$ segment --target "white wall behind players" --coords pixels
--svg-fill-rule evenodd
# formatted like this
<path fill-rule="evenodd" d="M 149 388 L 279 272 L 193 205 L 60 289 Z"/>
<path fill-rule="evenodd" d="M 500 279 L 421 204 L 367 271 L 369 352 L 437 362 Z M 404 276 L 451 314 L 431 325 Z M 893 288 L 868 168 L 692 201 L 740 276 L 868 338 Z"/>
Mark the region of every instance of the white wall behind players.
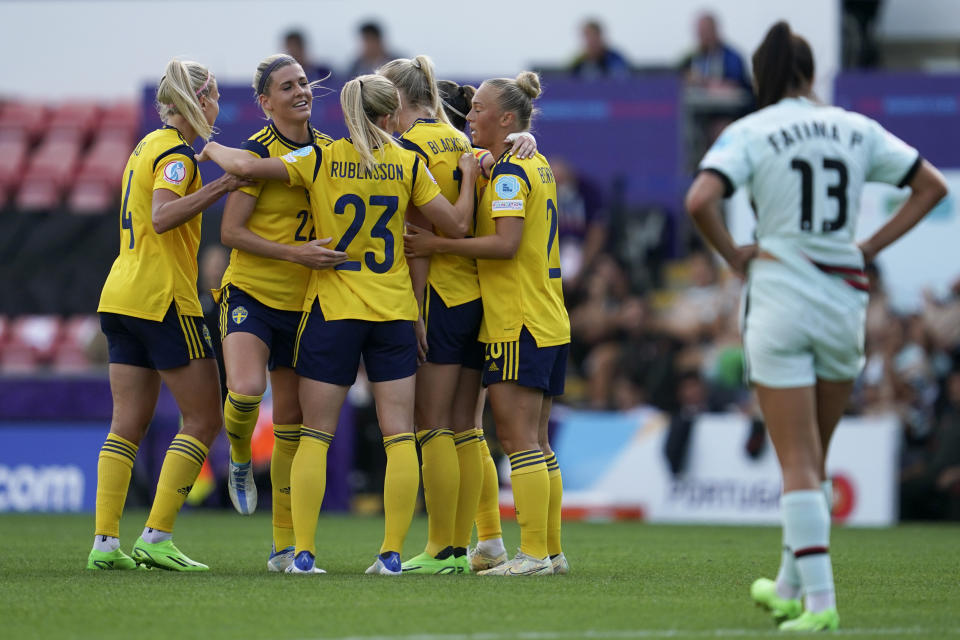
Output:
<path fill-rule="evenodd" d="M 748 58 L 771 23 L 784 17 L 811 42 L 817 56 L 820 94 L 828 98 L 839 59 L 839 12 L 837 0 L 671 0 L 668 4 L 658 0 L 542 0 L 535 2 L 492 0 L 482 3 L 397 2 L 393 0 L 258 0 L 144 0 L 108 1 L 0 0 L 0 97 L 25 97 L 51 101 L 67 98 L 115 98 L 135 96 L 144 81 L 156 81 L 169 57 L 178 56 L 199 60 L 211 66 L 220 78 L 247 83 L 258 61 L 281 47 L 280 34 L 295 25 L 307 32 L 314 55 L 343 68 L 356 52 L 356 26 L 366 18 L 376 18 L 388 29 L 388 39 L 396 51 L 409 55 L 427 53 L 435 59 L 440 75 L 470 78 L 514 74 L 532 63 L 565 63 L 579 49 L 579 23 L 586 17 L 598 17 L 606 26 L 610 41 L 639 65 L 673 65 L 692 47 L 694 17 L 707 6 L 716 11 L 727 39 Z"/>

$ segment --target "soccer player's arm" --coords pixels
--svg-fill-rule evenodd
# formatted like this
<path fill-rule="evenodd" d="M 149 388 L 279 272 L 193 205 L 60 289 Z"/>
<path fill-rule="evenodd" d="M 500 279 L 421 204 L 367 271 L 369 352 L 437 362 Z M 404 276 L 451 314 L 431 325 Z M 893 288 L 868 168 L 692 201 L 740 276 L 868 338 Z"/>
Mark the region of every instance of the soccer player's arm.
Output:
<path fill-rule="evenodd" d="M 447 253 L 481 259 L 512 259 L 519 248 L 522 237 L 526 206 L 529 195 L 529 184 L 522 168 L 511 163 L 500 163 L 495 169 L 488 189 L 493 189 L 490 215 L 494 220 L 495 230 L 493 234 L 472 238 L 456 239 L 439 237 L 423 229 L 409 228 L 405 239 L 405 251 L 414 256 L 429 255 L 433 253 Z"/>
<path fill-rule="evenodd" d="M 744 275 L 747 264 L 756 252 L 755 246 L 737 247 L 723 220 L 720 204 L 721 200 L 732 196 L 736 189 L 747 181 L 751 172 L 746 146 L 747 134 L 735 123 L 723 132 L 702 160 L 699 171 L 685 198 L 685 206 L 698 230 L 738 275 Z"/>
<path fill-rule="evenodd" d="M 917 224 L 947 193 L 947 185 L 941 173 L 912 147 L 884 129 L 876 122 L 868 119 L 866 130 L 872 147 L 870 151 L 870 164 L 866 177 L 867 181 L 882 182 L 912 189 L 910 195 L 886 222 L 872 235 L 859 245 L 865 261 L 871 261 L 882 250 L 901 237 Z"/>
<path fill-rule="evenodd" d="M 479 170 L 471 154 L 466 154 L 459 165 L 463 174 L 458 200 L 452 206 L 442 194 L 429 170 L 418 155 L 414 164 L 414 185 L 411 201 L 428 220 L 446 235 L 455 238 L 461 238 L 470 232 L 474 208 L 474 186 Z"/>
<path fill-rule="evenodd" d="M 208 142 L 197 157 L 197 161 L 211 160 L 227 172 L 249 180 L 266 179 L 290 182 L 286 165 L 281 158 L 263 158 L 249 153 L 243 149 L 226 147 L 215 142 Z M 304 151 L 300 149 L 288 154 L 288 156 Z M 314 149 L 314 145 L 303 149 Z"/>
<path fill-rule="evenodd" d="M 197 162 L 190 148 L 184 145 L 160 155 L 154 163 L 154 173 L 151 214 L 152 225 L 156 233 L 162 234 L 183 224 L 190 220 L 225 194 L 250 183 L 228 173 L 188 195 L 187 191 L 195 181 L 199 180 Z"/>

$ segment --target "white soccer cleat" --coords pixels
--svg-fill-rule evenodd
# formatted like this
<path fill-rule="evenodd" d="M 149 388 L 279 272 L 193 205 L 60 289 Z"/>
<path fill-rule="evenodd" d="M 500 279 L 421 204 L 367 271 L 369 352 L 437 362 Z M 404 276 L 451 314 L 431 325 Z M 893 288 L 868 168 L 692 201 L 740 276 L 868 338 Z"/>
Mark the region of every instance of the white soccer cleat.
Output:
<path fill-rule="evenodd" d="M 508 556 L 505 550 L 498 554 L 492 556 L 478 546 L 468 550 L 468 557 L 472 571 L 476 573 L 493 568 L 507 562 Z"/>
<path fill-rule="evenodd" d="M 378 575 L 397 576 L 402 575 L 402 563 L 399 553 L 395 552 L 386 552 L 388 553 L 378 555 L 374 563 L 366 569 L 365 573 L 371 575 Z"/>
<path fill-rule="evenodd" d="M 552 567 L 552 571 L 554 575 L 567 575 L 570 571 L 570 566 L 565 556 L 562 552 L 550 558 Z"/>
<path fill-rule="evenodd" d="M 283 572 L 293 563 L 295 556 L 295 547 L 289 546 L 277 552 L 273 547 L 267 563 L 268 572 Z"/>
<path fill-rule="evenodd" d="M 240 464 L 235 462 L 231 459 L 229 464 L 228 479 L 228 491 L 232 504 L 239 513 L 245 515 L 250 515 L 256 510 L 258 495 L 253 473 L 252 462 Z"/>
<path fill-rule="evenodd" d="M 492 568 L 477 573 L 481 576 L 511 576 L 515 577 L 524 576 L 529 576 L 552 575 L 553 571 L 553 567 L 550 558 L 538 559 L 528 555 L 518 550 L 516 556 L 510 560 Z"/>
<path fill-rule="evenodd" d="M 289 565 L 284 569 L 285 573 L 292 574 L 325 574 L 326 571 L 315 566 L 315 562 L 314 555 L 307 551 L 301 551 Z"/>

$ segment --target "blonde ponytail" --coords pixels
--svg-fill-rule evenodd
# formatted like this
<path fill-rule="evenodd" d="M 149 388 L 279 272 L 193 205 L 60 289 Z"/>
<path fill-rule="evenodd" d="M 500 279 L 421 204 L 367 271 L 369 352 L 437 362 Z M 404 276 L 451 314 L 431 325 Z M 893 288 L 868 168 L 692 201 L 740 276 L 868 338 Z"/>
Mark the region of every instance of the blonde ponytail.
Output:
<path fill-rule="evenodd" d="M 440 98 L 432 60 L 427 55 L 419 55 L 412 59 L 401 58 L 390 61 L 377 70 L 378 74 L 384 76 L 393 83 L 411 105 L 428 109 L 436 119 L 452 126 L 450 121 L 444 109 Z"/>
<path fill-rule="evenodd" d="M 199 102 L 199 96 L 208 96 L 216 82 L 209 70 L 199 63 L 190 61 L 181 61 L 174 59 L 168 63 L 157 89 L 156 106 L 161 119 L 165 122 L 173 115 L 181 115 L 201 138 L 208 140 L 213 133 L 213 127 L 207 121 Z"/>
<path fill-rule="evenodd" d="M 513 112 L 516 116 L 519 131 L 529 130 L 532 117 L 537 113 L 533 106 L 533 101 L 541 95 L 542 91 L 539 77 L 536 73 L 529 71 L 521 71 L 515 79 L 499 78 L 488 80 L 483 83 L 499 89 L 498 105 L 503 112 Z"/>
<path fill-rule="evenodd" d="M 376 125 L 374 121 L 386 115 L 393 115 L 399 107 L 399 97 L 396 87 L 384 77 L 379 75 L 364 75 L 347 82 L 341 92 L 341 105 L 346 123 L 354 146 L 361 158 L 364 168 L 372 171 L 378 163 L 372 150 L 377 149 L 381 150 L 387 145 L 395 143 L 392 136 Z"/>

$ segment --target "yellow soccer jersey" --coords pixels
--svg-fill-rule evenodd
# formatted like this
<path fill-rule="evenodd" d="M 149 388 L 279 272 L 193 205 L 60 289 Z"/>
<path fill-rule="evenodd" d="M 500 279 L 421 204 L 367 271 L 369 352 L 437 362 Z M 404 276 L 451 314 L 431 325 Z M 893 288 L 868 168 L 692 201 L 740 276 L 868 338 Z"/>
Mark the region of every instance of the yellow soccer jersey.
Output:
<path fill-rule="evenodd" d="M 308 311 L 316 298 L 327 320 L 356 319 L 376 321 L 415 320 L 419 315 L 403 250 L 404 213 L 409 203 L 421 206 L 441 194 L 427 166 L 418 155 L 392 144 L 374 153 L 378 163 L 372 172 L 364 169 L 361 160 L 350 139 L 340 139 L 323 149 L 318 146 L 305 147 L 281 157 L 287 168 L 291 186 L 308 187 L 315 228 L 319 237 L 332 237 L 336 250 L 346 252 L 351 260 L 331 269 L 313 271 L 303 309 Z"/>
<path fill-rule="evenodd" d="M 131 155 L 123 173 L 120 224 L 120 252 L 109 273 L 102 291 L 98 311 L 116 313 L 156 321 L 162 320 L 173 301 L 179 314 L 201 316 L 202 312 L 197 293 L 197 254 L 201 233 L 201 214 L 197 215 L 185 223 L 162 234 L 156 234 L 152 222 L 152 193 L 158 189 L 167 189 L 182 197 L 200 189 L 202 184 L 193 150 L 174 127 L 164 127 L 150 133 L 141 140 Z"/>
<path fill-rule="evenodd" d="M 561 282 L 558 239 L 558 220 L 556 186 L 552 172 L 544 157 L 540 153 L 529 159 L 519 160 L 506 153 L 493 167 L 489 184 L 484 190 L 477 215 L 477 236 L 495 234 L 495 219 L 508 216 L 524 218 L 522 239 L 516 254 L 509 260 L 477 259 L 484 314 L 479 336 L 481 342 L 489 343 L 517 341 L 523 326 L 528 328 L 540 348 L 570 342 L 570 324 L 564 304 Z"/>
<path fill-rule="evenodd" d="M 434 119 L 419 119 L 401 136 L 400 141 L 404 147 L 419 154 L 427 164 L 445 198 L 454 204 L 459 196 L 462 175 L 458 167 L 459 157 L 466 152 L 472 152 L 472 147 L 463 133 L 444 123 Z M 480 291 L 475 259 L 449 254 L 437 254 L 431 257 L 428 282 L 438 293 L 446 306 L 455 306 L 480 298 Z M 435 230 L 439 235 L 443 235 L 439 230 Z"/>
<path fill-rule="evenodd" d="M 221 285 L 233 284 L 265 305 L 277 309 L 293 311 L 301 311 L 312 269 L 289 261 L 273 259 L 233 248 L 229 263 Z M 307 192 L 303 187 L 289 187 L 278 181 L 264 181 L 240 190 L 258 199 L 255 208 L 247 222 L 247 228 L 264 239 L 284 244 L 297 245 L 316 238 Z M 284 137 L 272 122 L 244 142 L 242 147 L 260 158 L 278 157 L 307 145 L 316 144 L 321 147 L 329 145 L 334 140 L 311 128 L 311 140 L 305 143 L 296 143 Z"/>

